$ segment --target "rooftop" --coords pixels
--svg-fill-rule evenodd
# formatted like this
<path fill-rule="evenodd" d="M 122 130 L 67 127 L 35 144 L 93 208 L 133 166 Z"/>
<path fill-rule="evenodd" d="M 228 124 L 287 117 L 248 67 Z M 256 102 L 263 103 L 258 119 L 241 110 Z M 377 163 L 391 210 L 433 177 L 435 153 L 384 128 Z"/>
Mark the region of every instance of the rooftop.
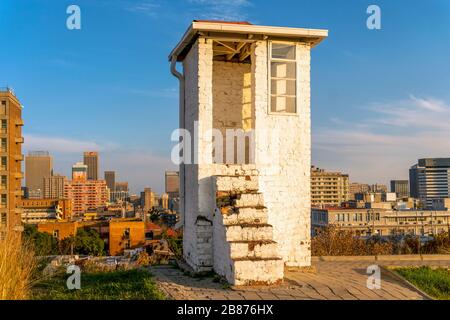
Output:
<path fill-rule="evenodd" d="M 179 62 L 183 60 L 185 54 L 199 36 L 216 39 L 219 38 L 233 39 L 237 41 L 251 41 L 272 39 L 277 40 L 308 42 L 313 46 L 319 44 L 322 40 L 328 36 L 328 30 L 268 26 L 254 25 L 245 21 L 222 21 L 200 20 L 194 20 L 185 33 L 182 38 L 169 55 L 169 61 L 175 56 Z"/>
<path fill-rule="evenodd" d="M 22 108 L 22 104 L 21 106 L 20 102 L 16 96 L 13 89 L 12 88 L 7 86 L 8 87 L 0 87 L 0 96 L 7 97 L 11 99 L 13 101 L 21 108 Z"/>

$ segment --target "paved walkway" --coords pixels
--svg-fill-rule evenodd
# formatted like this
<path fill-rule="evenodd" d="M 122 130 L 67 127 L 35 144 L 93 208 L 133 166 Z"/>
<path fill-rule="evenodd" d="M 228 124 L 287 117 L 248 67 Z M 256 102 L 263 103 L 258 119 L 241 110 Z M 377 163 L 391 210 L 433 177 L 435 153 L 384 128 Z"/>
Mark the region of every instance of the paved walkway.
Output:
<path fill-rule="evenodd" d="M 160 288 L 170 299 L 183 300 L 291 300 L 315 300 L 319 299 L 336 300 L 417 300 L 426 299 L 426 297 L 386 271 L 382 269 L 381 276 L 381 288 L 372 290 L 367 288 L 367 267 L 374 264 L 382 266 L 417 266 L 421 265 L 444 266 L 450 267 L 450 261 L 446 260 L 422 261 L 369 261 L 352 257 L 351 259 L 335 261 L 323 261 L 313 260 L 313 267 L 317 270 L 313 272 L 290 271 L 286 269 L 284 284 L 275 286 L 239 287 L 230 287 L 214 281 L 214 277 L 198 278 L 185 275 L 183 271 L 172 266 L 155 266 L 150 268 Z"/>

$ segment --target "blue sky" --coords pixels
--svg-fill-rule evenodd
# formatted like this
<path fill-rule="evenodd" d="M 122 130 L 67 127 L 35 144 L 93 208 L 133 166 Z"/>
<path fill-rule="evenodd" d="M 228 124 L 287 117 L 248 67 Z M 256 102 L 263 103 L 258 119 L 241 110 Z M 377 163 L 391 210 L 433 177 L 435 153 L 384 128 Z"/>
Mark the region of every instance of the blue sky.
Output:
<path fill-rule="evenodd" d="M 97 0 L 1 0 L 0 5 L 0 37 L 3 41 L 0 52 L 0 86 L 11 85 L 24 106 L 26 150 L 45 149 L 54 154 L 55 171 L 68 175 L 72 163 L 79 161 L 83 150 L 99 150 L 101 154 L 101 170 L 117 170 L 119 180 L 128 180 L 136 193 L 146 185 L 162 192 L 164 170 L 174 168 L 170 161 L 171 142 L 169 136 L 178 123 L 178 89 L 176 79 L 170 74 L 167 56 L 192 19 L 246 20 L 256 24 L 330 29 L 329 38 L 312 51 L 312 72 L 313 161 L 317 166 L 349 173 L 351 181 L 386 183 L 390 178 L 407 178 L 407 170 L 419 157 L 450 156 L 450 10 L 450 4 L 447 0 L 409 1 L 317 0 L 313 1 L 199 0 L 166 1 L 152 0 Z M 71 3 L 81 7 L 82 30 L 69 31 L 66 27 L 66 9 Z M 366 9 L 372 3 L 381 7 L 382 30 L 366 29 Z"/>

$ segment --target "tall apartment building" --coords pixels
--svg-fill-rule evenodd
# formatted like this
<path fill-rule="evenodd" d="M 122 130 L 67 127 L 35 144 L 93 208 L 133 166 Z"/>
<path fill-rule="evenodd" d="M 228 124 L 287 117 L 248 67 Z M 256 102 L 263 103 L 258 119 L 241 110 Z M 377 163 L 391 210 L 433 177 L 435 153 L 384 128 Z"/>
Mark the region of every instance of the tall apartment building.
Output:
<path fill-rule="evenodd" d="M 95 210 L 98 208 L 106 206 L 107 202 L 109 198 L 109 193 L 106 184 L 105 180 L 89 180 L 78 179 L 70 181 L 66 180 L 65 183 L 64 194 L 64 198 L 72 200 L 72 206 L 74 214 L 79 216 L 83 214 L 89 210 Z"/>
<path fill-rule="evenodd" d="M 420 199 L 423 204 L 428 208 L 432 208 L 433 203 L 433 199 L 441 199 L 450 197 L 450 158 L 425 158 L 423 159 L 419 159 L 417 164 L 410 168 L 410 185 L 411 195 Z"/>
<path fill-rule="evenodd" d="M 32 199 L 42 199 L 44 196 L 44 178 L 52 176 L 53 172 L 53 164 L 52 157 L 50 156 L 48 151 L 30 151 L 25 158 L 25 184 L 28 193 L 28 197 Z"/>
<path fill-rule="evenodd" d="M 1 123 L 0 134 L 0 240 L 5 238 L 7 231 L 22 231 L 21 218 L 22 210 L 19 202 L 22 195 L 21 184 L 23 177 L 21 170 L 21 161 L 23 161 L 22 148 L 22 144 L 24 140 L 22 136 L 22 128 L 23 124 L 22 115 L 22 107 L 18 99 L 14 94 L 10 88 L 0 89 L 0 119 Z"/>
<path fill-rule="evenodd" d="M 396 194 L 398 198 L 404 198 L 409 197 L 409 181 L 407 180 L 391 180 L 390 183 L 390 191 Z"/>
<path fill-rule="evenodd" d="M 87 165 L 87 179 L 90 180 L 98 180 L 99 176 L 98 174 L 99 164 L 99 160 L 98 153 L 96 152 L 84 152 L 83 161 L 84 164 Z"/>
<path fill-rule="evenodd" d="M 43 195 L 44 199 L 63 199 L 64 197 L 64 182 L 66 178 L 65 176 L 59 175 L 55 175 L 48 177 L 44 177 L 44 182 Z"/>
<path fill-rule="evenodd" d="M 349 178 L 348 174 L 343 174 L 340 172 L 328 172 L 322 169 L 312 166 L 311 171 L 311 206 L 340 206 L 341 203 L 349 200 Z"/>
<path fill-rule="evenodd" d="M 76 162 L 72 167 L 72 180 L 87 180 L 88 172 L 88 166 L 81 162 Z"/>
<path fill-rule="evenodd" d="M 115 171 L 105 171 L 104 174 L 104 179 L 106 182 L 107 186 L 110 190 L 110 192 L 114 192 L 115 190 Z"/>
<path fill-rule="evenodd" d="M 179 191 L 180 181 L 179 172 L 177 171 L 166 171 L 165 174 L 165 193 L 167 193 L 171 198 L 175 198 L 179 196 Z"/>

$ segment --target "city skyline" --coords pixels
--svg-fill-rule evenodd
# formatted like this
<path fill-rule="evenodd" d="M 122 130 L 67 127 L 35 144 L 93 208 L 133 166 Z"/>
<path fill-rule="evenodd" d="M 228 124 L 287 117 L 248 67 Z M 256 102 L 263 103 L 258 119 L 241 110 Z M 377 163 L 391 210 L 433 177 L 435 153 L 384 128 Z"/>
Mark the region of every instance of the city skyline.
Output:
<path fill-rule="evenodd" d="M 316 50 L 312 70 L 312 110 L 313 164 L 331 171 L 338 170 L 350 174 L 350 182 L 381 183 L 387 184 L 391 179 L 407 179 L 409 168 L 418 158 L 448 156 L 443 150 L 450 147 L 447 137 L 450 130 L 448 122 L 450 94 L 446 88 L 450 75 L 448 62 L 449 44 L 441 40 L 448 37 L 450 4 L 438 0 L 434 6 L 419 3 L 378 1 L 382 14 L 382 30 L 372 31 L 365 27 L 367 2 L 348 3 L 321 1 L 311 3 L 287 1 L 278 6 L 252 1 L 184 1 L 177 5 L 155 1 L 117 1 L 113 3 L 77 1 L 82 11 L 83 28 L 77 32 L 65 29 L 66 3 L 45 3 L 35 0 L 25 4 L 3 1 L 0 5 L 0 34 L 11 41 L 11 51 L 0 52 L 1 83 L 13 87 L 24 105 L 25 136 L 24 153 L 30 150 L 49 150 L 55 158 L 54 171 L 69 176 L 71 165 L 80 160 L 79 153 L 88 150 L 98 150 L 103 160 L 99 171 L 114 170 L 125 180 L 129 181 L 135 193 L 149 185 L 158 192 L 164 191 L 164 171 L 177 169 L 170 161 L 170 152 L 174 143 L 170 141 L 170 134 L 178 125 L 178 97 L 176 80 L 168 73 L 167 54 L 186 25 L 192 18 L 242 20 L 260 24 L 320 27 L 332 30 L 327 41 Z M 419 46 L 416 40 L 426 36 L 431 46 Z M 125 41 L 118 51 L 116 39 L 120 37 Z M 17 21 L 29 21 L 17 29 Z M 168 23 L 170 28 L 159 28 Z M 83 111 L 90 117 L 81 117 Z M 36 50 L 26 50 L 31 45 Z"/>

